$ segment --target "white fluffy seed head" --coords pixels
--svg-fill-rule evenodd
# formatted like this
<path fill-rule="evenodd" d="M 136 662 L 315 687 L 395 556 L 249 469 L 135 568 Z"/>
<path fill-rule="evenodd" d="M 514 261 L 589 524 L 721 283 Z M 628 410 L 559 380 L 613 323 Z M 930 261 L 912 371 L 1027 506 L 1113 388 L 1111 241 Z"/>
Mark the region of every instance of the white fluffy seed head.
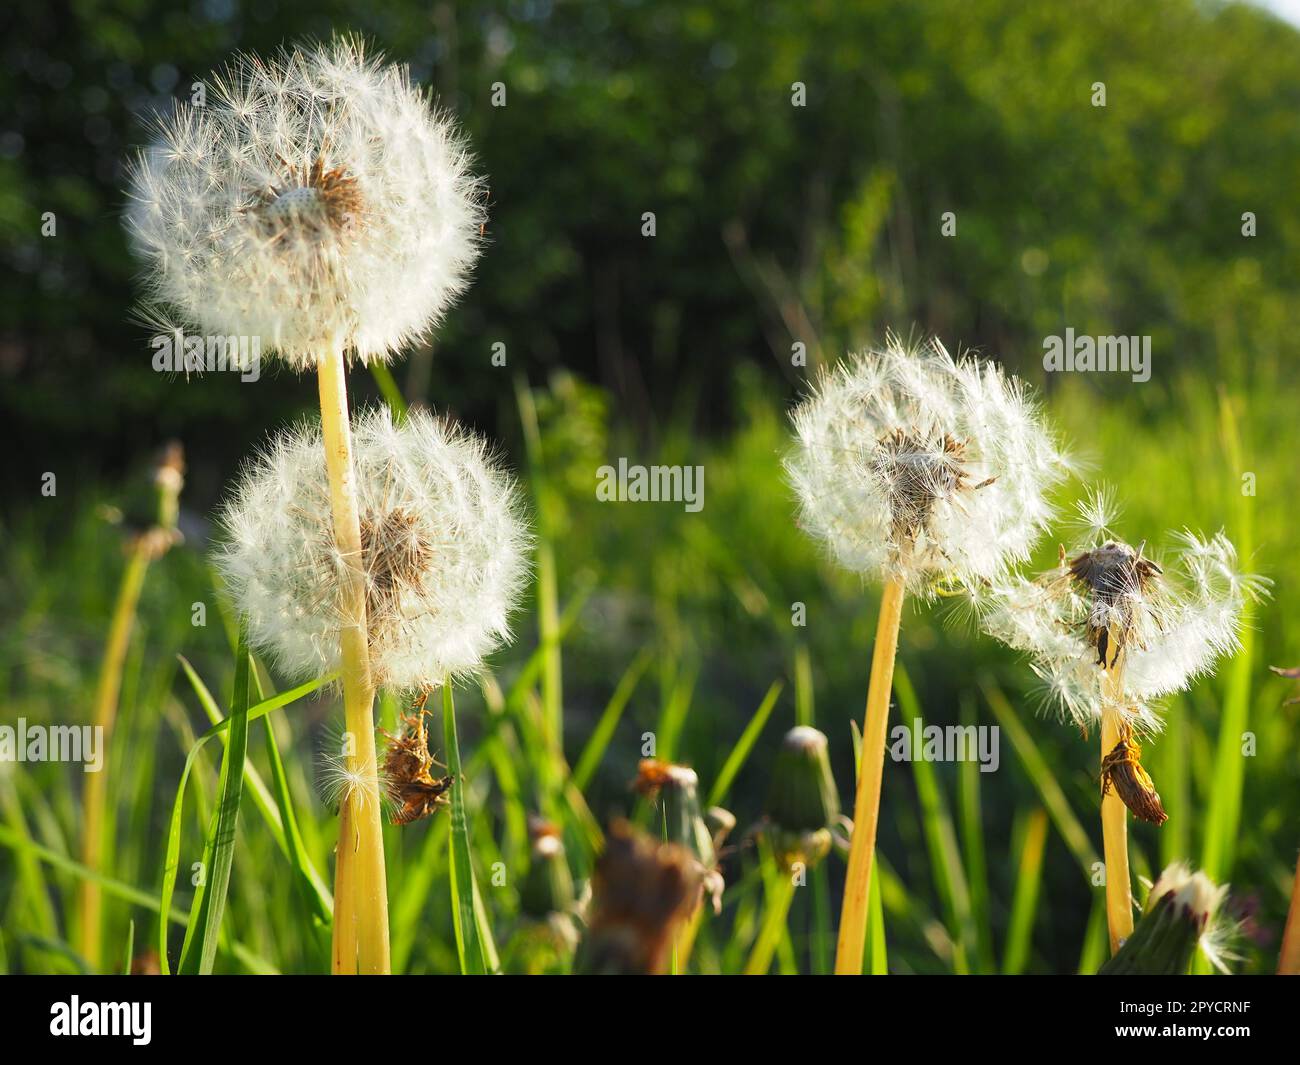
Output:
<path fill-rule="evenodd" d="M 785 464 L 799 501 L 802 524 L 840 564 L 871 579 L 901 578 L 912 593 L 930 593 L 938 584 L 971 584 L 996 577 L 1025 557 L 1052 514 L 1047 492 L 1066 475 L 1065 459 L 1020 382 L 992 363 L 952 358 L 937 340 L 911 351 L 892 336 L 883 350 L 853 356 L 821 379 L 814 392 L 792 415 L 798 445 Z"/>
<path fill-rule="evenodd" d="M 1143 543 L 1136 549 L 1112 532 L 1115 515 L 1113 496 L 1103 489 L 1092 494 L 1079 505 L 1080 537 L 1069 550 L 1063 548 L 1059 567 L 1032 580 L 1016 574 L 998 581 L 984 599 L 983 627 L 990 634 L 1030 656 L 1049 703 L 1086 730 L 1119 695 L 1120 709 L 1136 727 L 1149 732 L 1160 726 L 1152 701 L 1186 688 L 1197 677 L 1210 672 L 1216 659 L 1237 651 L 1243 607 L 1267 593 L 1268 580 L 1239 571 L 1235 548 L 1222 531 L 1207 539 L 1185 530 L 1174 537 L 1173 550 L 1162 561 L 1151 557 Z M 1105 681 L 1107 668 L 1112 668 L 1120 686 L 1117 694 Z"/>
<path fill-rule="evenodd" d="M 1203 926 L 1214 916 L 1227 893 L 1227 886 L 1216 886 L 1204 872 L 1193 872 L 1186 863 L 1177 862 L 1171 864 L 1164 869 L 1151 889 L 1145 907 L 1145 912 L 1151 912 L 1157 903 L 1167 898 L 1175 905 L 1185 909 L 1195 919 L 1197 926 Z"/>
<path fill-rule="evenodd" d="M 509 619 L 525 583 L 530 542 L 513 480 L 498 468 L 480 437 L 416 411 L 402 425 L 394 425 L 386 408 L 361 413 L 353 423 L 355 481 L 361 524 L 371 664 L 375 683 L 399 689 L 425 689 L 477 671 L 486 656 L 509 637 Z M 348 563 L 335 544 L 325 453 L 319 426 L 286 430 L 245 473 L 221 517 L 228 537 L 216 560 L 235 603 L 249 619 L 251 641 L 292 676 L 315 676 L 339 667 L 339 635 L 346 615 L 339 595 Z"/>
<path fill-rule="evenodd" d="M 134 248 L 147 264 L 143 319 L 158 329 L 253 337 L 297 370 L 313 368 L 324 350 L 341 345 L 351 358 L 383 361 L 428 333 L 463 289 L 478 252 L 482 187 L 471 174 L 466 149 L 449 122 L 411 82 L 405 70 L 366 53 L 359 40 L 341 39 L 282 53 L 269 60 L 242 54 L 214 75 L 205 105 L 181 104 L 159 127 L 131 171 L 127 226 Z"/>

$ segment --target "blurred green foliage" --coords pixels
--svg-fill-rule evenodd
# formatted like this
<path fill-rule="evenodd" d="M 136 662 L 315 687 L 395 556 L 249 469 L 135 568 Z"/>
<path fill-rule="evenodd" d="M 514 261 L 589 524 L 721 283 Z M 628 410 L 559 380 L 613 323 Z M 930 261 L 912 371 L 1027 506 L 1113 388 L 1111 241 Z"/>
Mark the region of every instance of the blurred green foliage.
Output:
<path fill-rule="evenodd" d="M 124 159 L 147 138 L 148 122 L 236 49 L 268 50 L 299 37 L 354 29 L 403 62 L 463 121 L 491 186 L 490 244 L 473 287 L 438 337 L 436 353 L 416 352 L 398 374 L 410 393 L 499 429 L 509 383 L 490 366 L 492 343 L 506 342 L 510 366 L 536 381 L 561 366 L 600 382 L 643 434 L 674 422 L 718 430 L 740 419 L 733 378 L 738 365 L 761 365 L 775 388 L 803 383 L 789 362 L 791 342 L 807 343 L 813 364 L 895 327 L 994 351 L 1015 369 L 1036 367 L 1042 337 L 1072 324 L 1079 332 L 1152 335 L 1160 370 L 1148 401 L 1163 397 L 1178 373 L 1191 368 L 1237 385 L 1296 359 L 1295 247 L 1300 223 L 1292 192 L 1300 160 L 1300 73 L 1292 61 L 1297 31 L 1254 8 L 1179 0 L 1031 6 L 1002 0 L 903 0 L 855 5 L 821 2 L 550 3 L 277 2 L 78 2 L 67 6 L 20 0 L 5 9 L 0 88 L 0 236 L 8 279 L 0 310 L 0 373 L 5 431 L 93 474 L 174 435 L 203 441 L 195 485 L 207 501 L 226 478 L 229 463 L 305 399 L 288 373 L 247 388 L 233 381 L 170 379 L 151 372 L 145 332 L 130 323 L 133 269 L 119 225 Z M 956 212 L 956 237 L 940 235 L 943 212 Z M 1258 237 L 1241 237 L 1244 211 L 1256 215 Z M 40 236 L 45 211 L 57 215 L 57 237 Z M 641 237 L 641 215 L 655 212 L 657 236 Z M 6 471 L 8 483 L 30 484 L 27 465 Z M 94 404 L 67 401 L 93 381 Z M 1091 106 L 1097 81 L 1106 83 L 1106 107 Z M 506 87 L 506 107 L 491 106 L 495 84 Z M 806 106 L 791 106 L 796 81 L 805 86 Z"/>
<path fill-rule="evenodd" d="M 169 435 L 186 442 L 192 473 L 185 497 L 190 542 L 151 571 L 123 698 L 123 732 L 136 772 L 114 781 L 120 818 L 114 876 L 152 893 L 159 875 L 158 841 L 188 744 L 203 721 L 173 657 L 183 651 L 216 693 L 229 692 L 230 650 L 201 554 L 212 504 L 246 453 L 315 398 L 311 385 L 283 372 L 254 385 L 153 375 L 143 332 L 129 324 L 133 272 L 117 222 L 123 155 L 144 136 L 143 114 L 178 95 L 235 47 L 263 50 L 303 34 L 358 29 L 414 70 L 464 122 L 492 187 L 489 244 L 474 285 L 434 343 L 394 368 L 408 396 L 469 418 L 526 467 L 514 384 L 531 382 L 543 451 L 528 480 L 556 557 L 561 609 L 590 588 L 563 647 L 564 754 L 574 763 L 623 672 L 644 647 L 654 656 L 585 795 L 597 819 L 627 809 L 642 737 L 677 699 L 690 700 L 677 747 L 708 788 L 772 680 L 788 681 L 771 721 L 727 800 L 746 829 L 758 817 L 775 746 L 801 698 L 829 736 L 842 797 L 851 796 L 850 720 L 861 716 L 874 622 L 874 591 L 830 567 L 795 526 L 779 463 L 788 440 L 784 411 L 816 366 L 891 329 L 987 350 L 1039 388 L 1067 440 L 1126 503 L 1121 532 L 1157 547 L 1171 528 L 1228 529 L 1277 593 L 1253 618 L 1254 651 L 1240 666 L 1255 753 L 1245 760 L 1234 849 L 1219 860 L 1245 921 L 1244 969 L 1271 968 L 1294 863 L 1300 784 L 1292 687 L 1265 667 L 1300 663 L 1300 573 L 1291 518 L 1296 490 L 1298 166 L 1296 31 L 1251 7 L 1174 1 L 1025 6 L 1012 0 L 740 3 L 316 3 L 74 3 L 70 10 L 24 0 L 7 10 L 0 78 L 0 231 L 8 280 L 0 305 L 0 418 L 11 441 L 0 542 L 4 715 L 61 721 L 87 701 L 120 563 L 116 535 L 93 515 L 131 464 Z M 1000 772 L 971 779 L 957 766 L 888 765 L 879 848 L 891 971 L 1010 967 L 1055 972 L 1095 963 L 1096 895 L 1060 830 L 1041 838 L 1043 795 L 1004 735 Z M 928 722 L 995 724 L 981 682 L 1006 692 L 1096 849 L 1096 751 L 1065 726 L 1032 716 L 1036 700 L 1025 664 L 931 606 L 909 608 L 900 653 Z M 1229 667 L 1169 705 L 1169 730 L 1145 751 L 1172 820 L 1132 829 L 1135 871 L 1152 878 L 1173 857 L 1204 860 L 1209 816 L 1229 785 L 1215 765 L 1233 675 Z M 552 770 L 527 742 L 531 686 L 501 726 L 491 696 L 459 695 L 480 881 L 497 850 L 514 871 L 527 854 L 520 810 L 554 802 Z M 445 825 L 392 838 L 395 956 L 414 971 L 455 967 L 445 896 Z M 282 860 L 246 811 L 227 919 L 246 945 L 285 970 L 317 964 L 317 945 L 294 930 L 292 883 L 267 875 Z M 0 847 L 0 899 L 10 968 L 55 967 L 73 879 L 17 863 Z M 61 766 L 0 773 L 0 813 L 55 853 L 75 853 L 77 785 Z M 619 457 L 705 466 L 705 510 L 596 503 L 594 471 Z M 1153 379 L 1043 374 L 1041 340 L 1070 326 L 1080 333 L 1152 336 Z M 276 719 L 309 850 L 326 867 L 332 820 L 311 790 L 312 752 L 333 712 L 319 701 Z M 699 968 L 740 967 L 759 895 L 752 848 L 729 856 L 730 902 L 700 933 Z M 827 881 L 796 898 L 780 967 L 825 965 L 824 903 L 841 870 L 828 862 Z M 497 672 L 506 688 L 539 642 L 533 602 Z M 950 812 L 962 825 L 960 859 L 936 858 L 931 829 Z M 503 943 L 517 915 L 512 881 L 488 900 Z M 590 868 L 575 822 L 564 826 L 576 875 Z M 59 471 L 59 496 L 40 498 L 38 471 Z M 44 210 L 58 215 L 58 237 L 38 236 Z M 199 789 L 211 797 L 216 763 L 202 763 Z M 191 625 L 192 603 L 209 603 L 208 627 Z M 791 365 L 793 343 L 807 344 L 809 368 Z M 489 363 L 495 341 L 507 343 L 507 368 Z M 640 236 L 644 211 L 656 212 L 657 236 Z M 507 107 L 489 105 L 494 82 L 507 86 Z M 807 626 L 791 625 L 792 603 L 807 605 Z M 956 236 L 940 234 L 944 211 L 956 212 Z M 1106 107 L 1091 106 L 1094 82 L 1106 83 Z M 1243 212 L 1255 214 L 1258 236 L 1242 236 Z M 1055 562 L 1055 542 L 1043 542 L 1038 566 Z M 129 910 L 110 912 L 119 942 Z M 203 802 L 186 832 L 201 839 Z"/>

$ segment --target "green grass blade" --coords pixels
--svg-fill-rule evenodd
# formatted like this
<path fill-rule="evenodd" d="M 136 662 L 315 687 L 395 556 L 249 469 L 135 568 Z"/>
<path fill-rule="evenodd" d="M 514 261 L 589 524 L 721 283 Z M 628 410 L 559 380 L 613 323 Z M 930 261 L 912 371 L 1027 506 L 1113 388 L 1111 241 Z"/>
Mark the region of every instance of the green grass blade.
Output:
<path fill-rule="evenodd" d="M 1072 810 L 1049 765 L 1005 695 L 997 685 L 985 677 L 979 682 L 987 702 L 1003 729 L 1009 736 L 1021 762 L 1035 787 L 1055 826 L 1086 876 L 1090 878 L 1099 859 L 1085 831 Z"/>
<path fill-rule="evenodd" d="M 122 975 L 130 975 L 132 967 L 134 954 L 134 945 L 135 923 L 132 919 L 128 925 L 128 929 L 121 972 Z"/>
<path fill-rule="evenodd" d="M 161 910 L 159 897 L 121 881 L 93 870 L 66 856 L 34 842 L 4 825 L 0 825 L 0 845 L 19 853 L 28 855 L 53 868 L 79 879 L 91 880 L 100 885 L 106 895 L 114 897 L 153 913 L 166 913 L 168 923 L 183 926 L 188 923 L 187 915 L 176 909 Z M 236 960 L 255 973 L 276 974 L 276 968 L 241 943 L 231 941 L 228 952 Z"/>
<path fill-rule="evenodd" d="M 811 890 L 813 926 L 810 944 L 810 954 L 813 975 L 829 975 L 833 968 L 834 935 L 832 931 L 831 902 L 831 890 L 825 862 L 821 862 L 810 871 L 809 880 Z"/>
<path fill-rule="evenodd" d="M 265 750 L 272 777 L 273 793 L 287 849 L 287 856 L 294 873 L 296 886 L 308 912 L 315 918 L 326 925 L 332 922 L 333 908 L 332 896 L 319 872 L 311 861 L 303 841 L 272 722 L 268 718 L 265 722 Z M 252 681 L 261 702 L 264 697 L 264 690 L 254 662 L 250 661 Z M 253 779 L 260 779 L 254 772 Z"/>
<path fill-rule="evenodd" d="M 656 727 L 656 757 L 665 761 L 672 761 L 676 753 L 676 747 L 688 714 L 698 673 L 698 669 L 690 669 L 678 674 L 664 703 Z"/>
<path fill-rule="evenodd" d="M 762 701 L 722 766 L 709 793 L 706 805 L 711 807 L 723 802 L 736 776 L 743 766 L 768 719 L 783 689 L 783 682 L 778 680 L 770 686 Z"/>
<path fill-rule="evenodd" d="M 280 851 L 288 857 L 289 851 L 285 837 L 282 817 L 268 788 L 252 763 L 245 761 L 244 771 L 251 795 Z M 178 655 L 183 670 L 210 722 L 214 725 L 224 720 L 224 715 L 210 691 L 186 658 Z M 224 729 L 220 736 L 224 745 L 228 738 Z"/>
<path fill-rule="evenodd" d="M 801 644 L 796 648 L 794 660 L 795 716 L 795 725 L 813 726 L 815 722 L 815 688 L 813 677 L 810 651 L 806 644 Z"/>
<path fill-rule="evenodd" d="M 59 938 L 58 921 L 40 865 L 28 849 L 16 848 L 18 880 L 24 896 L 24 902 L 31 914 L 32 926 L 36 933 L 51 939 Z M 0 775 L 0 808 L 4 811 L 5 821 L 16 836 L 31 841 L 31 836 L 15 784 L 16 774 L 7 772 Z"/>
<path fill-rule="evenodd" d="M 1216 883 L 1222 883 L 1231 878 L 1239 829 L 1246 760 L 1242 752 L 1242 739 L 1248 729 L 1256 635 L 1247 609 L 1240 628 L 1240 647 L 1226 669 L 1227 684 L 1214 760 L 1214 774 L 1204 826 L 1204 846 L 1201 863 L 1202 871 Z M 1244 470 L 1241 440 L 1235 401 L 1222 391 L 1219 398 L 1220 430 L 1230 470 Z M 1234 514 L 1234 541 L 1241 559 L 1251 559 L 1254 549 L 1253 499 L 1243 493 L 1233 493 L 1231 497 Z M 1198 953 L 1197 972 L 1208 972 L 1208 965 Z"/>
<path fill-rule="evenodd" d="M 1028 960 L 1034 922 L 1037 912 L 1048 821 L 1046 811 L 1040 808 L 1031 813 L 1022 831 L 1014 834 L 1023 838 L 1018 871 L 1012 902 L 1008 932 L 1003 954 L 1003 973 L 1008 975 L 1021 974 Z"/>
<path fill-rule="evenodd" d="M 285 840 L 288 847 L 288 857 L 300 895 L 310 914 L 326 925 L 332 922 L 333 904 L 331 893 L 308 855 L 302 839 L 279 749 L 270 720 L 264 722 L 265 736 L 265 751 L 271 770 L 275 800 L 285 829 Z"/>
<path fill-rule="evenodd" d="M 744 970 L 745 975 L 765 975 L 769 972 L 773 958 L 787 929 L 789 911 L 794 898 L 796 888 L 794 879 L 790 872 L 779 867 L 768 848 L 761 846 L 760 859 L 765 892 L 764 908 L 759 930 Z"/>
<path fill-rule="evenodd" d="M 399 387 L 387 365 L 378 360 L 371 360 L 368 367 L 384 401 L 391 410 L 396 424 L 404 422 L 408 413 L 408 405 Z"/>
<path fill-rule="evenodd" d="M 883 890 L 882 883 L 886 874 L 886 867 L 877 848 L 874 853 L 872 874 L 868 892 L 868 919 L 864 937 L 864 955 L 867 959 L 868 971 L 870 975 L 886 975 L 888 971 L 887 947 L 884 920 Z M 855 789 L 861 763 L 862 734 L 856 720 L 850 720 L 850 727 L 853 751 L 853 764 L 855 768 Z"/>
<path fill-rule="evenodd" d="M 969 974 L 967 947 L 975 940 L 969 890 L 957 843 L 951 815 L 933 764 L 925 757 L 914 757 L 911 765 L 922 810 L 922 824 L 935 885 L 946 912 L 949 931 L 954 944 L 953 965 L 956 974 Z M 894 688 L 905 727 L 911 728 L 914 720 L 924 722 L 920 703 L 906 670 L 900 662 L 895 665 Z"/>
<path fill-rule="evenodd" d="M 454 782 L 451 792 L 450 816 L 451 824 L 451 846 L 449 850 L 449 872 L 451 887 L 453 925 L 458 957 L 462 974 L 480 975 L 488 971 L 488 954 L 481 933 L 487 927 L 482 915 L 481 899 L 477 901 L 464 796 L 464 785 L 451 686 L 446 683 L 443 687 L 444 743 L 448 772 Z"/>
<path fill-rule="evenodd" d="M 959 815 L 961 844 L 969 886 L 971 915 L 974 923 L 979 971 L 985 975 L 996 971 L 990 910 L 990 893 L 982 816 L 980 763 L 973 759 L 965 759 L 959 765 Z M 962 728 L 977 727 L 976 716 L 973 700 L 963 699 L 960 714 Z"/>
<path fill-rule="evenodd" d="M 584 791 L 591 780 L 615 732 L 620 719 L 652 657 L 651 649 L 643 648 L 623 674 L 581 753 L 572 774 L 572 782 L 579 791 Z"/>
<path fill-rule="evenodd" d="M 219 797 L 204 851 L 207 876 L 196 895 L 191 911 L 192 919 L 187 933 L 188 945 L 183 948 L 179 970 L 183 973 L 210 974 L 215 963 L 221 922 L 226 904 L 237 832 L 238 813 L 243 791 L 247 750 L 250 673 L 245 630 L 241 627 L 229 723 L 229 735 L 222 761 L 218 791 Z"/>
<path fill-rule="evenodd" d="M 91 869 L 67 856 L 42 845 L 4 825 L 0 825 L 0 844 L 18 854 L 27 855 L 59 871 L 80 879 L 91 880 L 100 885 L 105 894 L 156 913 L 160 911 L 159 899 L 150 893 Z M 187 917 L 179 911 L 168 910 L 168 919 L 175 923 L 184 924 Z"/>
<path fill-rule="evenodd" d="M 169 822 L 161 889 L 157 907 L 160 913 L 170 913 L 178 868 L 185 789 L 197 757 L 204 744 L 229 727 L 231 719 L 227 718 L 212 727 L 197 738 L 187 755 L 174 799 Z M 262 701 L 248 711 L 246 718 L 250 722 L 313 692 L 334 680 L 338 673 L 331 673 Z M 170 973 L 167 955 L 167 923 L 160 920 L 158 951 L 162 974 Z"/>
<path fill-rule="evenodd" d="M 1104 895 L 1098 894 L 1095 898 L 1086 929 L 1079 962 L 1076 975 L 1094 975 L 1110 955 Z"/>
<path fill-rule="evenodd" d="M 888 962 L 883 903 L 882 884 L 884 871 L 877 854 L 868 894 L 868 923 L 866 937 L 866 955 L 868 959 L 868 971 L 870 975 L 886 975 L 888 971 Z"/>

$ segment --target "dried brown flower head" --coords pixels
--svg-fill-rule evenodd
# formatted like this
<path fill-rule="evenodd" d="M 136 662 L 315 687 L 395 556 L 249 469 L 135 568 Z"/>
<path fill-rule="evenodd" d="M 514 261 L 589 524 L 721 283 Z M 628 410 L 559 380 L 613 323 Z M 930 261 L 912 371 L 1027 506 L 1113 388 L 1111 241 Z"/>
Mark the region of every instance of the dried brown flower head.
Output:
<path fill-rule="evenodd" d="M 695 787 L 697 780 L 695 772 L 687 767 L 656 759 L 650 758 L 639 761 L 637 775 L 632 784 L 633 789 L 640 795 L 652 801 L 665 786 L 675 784 L 680 786 Z"/>
<path fill-rule="evenodd" d="M 260 203 L 253 208 L 266 233 L 274 240 L 297 238 L 318 241 L 328 233 L 344 235 L 361 222 L 363 203 L 357 180 L 341 167 L 328 169 L 321 153 L 309 167 L 293 165 L 280 156 L 284 169 L 283 181 L 264 190 L 259 195 Z"/>
<path fill-rule="evenodd" d="M 1161 826 L 1168 818 L 1150 775 L 1140 763 L 1141 749 L 1134 739 L 1132 727 L 1127 727 L 1109 754 L 1103 759 L 1101 769 L 1101 793 L 1103 797 L 1113 788 L 1128 809 L 1139 819 Z"/>
<path fill-rule="evenodd" d="M 401 506 L 383 513 L 367 512 L 361 519 L 360 527 L 364 568 L 367 580 L 367 619 L 372 629 L 382 630 L 384 626 L 396 624 L 402 616 L 402 596 L 407 591 L 418 592 L 433 555 L 433 548 L 424 531 L 425 526 L 415 514 Z"/>
<path fill-rule="evenodd" d="M 451 776 L 434 777 L 430 771 L 433 766 L 438 764 L 429 752 L 425 722 L 427 714 L 423 707 L 427 694 L 420 696 L 413 713 L 403 716 L 403 729 L 396 737 L 384 732 L 388 743 L 381 775 L 388 791 L 397 805 L 391 817 L 394 824 L 405 825 L 431 815 L 448 802 L 446 795 L 455 782 Z"/>
<path fill-rule="evenodd" d="M 659 843 L 621 819 L 610 826 L 605 849 L 595 867 L 592 884 L 593 898 L 588 930 L 582 944 L 576 969 L 587 974 L 659 974 L 665 971 L 676 931 L 694 909 L 701 892 L 699 865 L 692 855 L 680 845 Z"/>

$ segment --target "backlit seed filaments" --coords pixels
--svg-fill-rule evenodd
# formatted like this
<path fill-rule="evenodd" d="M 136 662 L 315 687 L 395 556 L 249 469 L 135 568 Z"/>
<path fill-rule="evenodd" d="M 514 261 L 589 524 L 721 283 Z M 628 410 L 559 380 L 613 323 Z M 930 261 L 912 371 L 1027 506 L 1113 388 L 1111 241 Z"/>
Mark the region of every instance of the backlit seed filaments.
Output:
<path fill-rule="evenodd" d="M 362 362 L 386 361 L 430 333 L 465 287 L 481 241 L 483 187 L 471 172 L 469 155 L 451 123 L 403 69 L 367 52 L 359 40 L 343 37 L 266 57 L 239 55 L 211 76 L 212 94 L 203 106 L 183 103 L 157 123 L 153 140 L 132 166 L 126 223 L 133 247 L 148 268 L 141 315 L 164 332 L 260 337 L 263 348 L 300 372 L 316 368 L 323 352 L 339 348 Z"/>
<path fill-rule="evenodd" d="M 815 390 L 792 414 L 797 443 L 785 466 L 799 503 L 801 523 L 839 564 L 870 579 L 900 581 L 910 594 L 933 594 L 939 585 L 979 585 L 1024 559 L 1053 513 L 1047 494 L 1066 474 L 1066 460 L 1021 384 L 990 361 L 952 358 L 938 340 L 911 349 L 892 336 L 884 348 L 849 357 L 819 380 Z"/>
<path fill-rule="evenodd" d="M 400 615 L 402 595 L 407 592 L 418 593 L 434 552 L 424 527 L 415 514 L 400 506 L 383 513 L 367 512 L 361 519 L 363 566 L 367 581 L 367 615 L 371 627 L 393 623 Z"/>
<path fill-rule="evenodd" d="M 377 685 L 402 690 L 423 690 L 475 672 L 509 634 L 509 618 L 526 580 L 529 539 L 514 481 L 500 469 L 483 440 L 452 424 L 415 411 L 399 426 L 385 409 L 361 412 L 354 420 L 353 440 L 371 671 Z M 341 576 L 352 563 L 339 552 L 334 538 L 330 491 L 320 430 L 313 426 L 282 433 L 243 477 L 223 515 L 228 537 L 217 559 L 232 597 L 249 618 L 251 643 L 272 655 L 290 675 L 311 677 L 339 667 L 339 633 L 350 617 L 341 595 Z"/>
<path fill-rule="evenodd" d="M 343 238 L 361 221 L 363 201 L 358 181 L 341 167 L 326 169 L 325 157 L 318 155 L 310 168 L 285 164 L 286 172 L 284 181 L 263 191 L 254 210 L 267 234 L 277 239 L 292 236 L 320 242 L 328 237 Z"/>
<path fill-rule="evenodd" d="M 950 499 L 963 489 L 986 487 L 995 480 L 991 477 L 973 486 L 969 485 L 965 468 L 966 444 L 945 433 L 932 444 L 924 442 L 916 432 L 897 428 L 880 439 L 871 461 L 872 472 L 886 489 L 891 507 L 891 532 L 901 544 L 929 531 L 929 517 L 937 501 Z"/>
<path fill-rule="evenodd" d="M 1237 650 L 1242 613 L 1248 603 L 1266 594 L 1268 580 L 1240 571 L 1234 546 L 1222 532 L 1206 538 L 1187 531 L 1174 535 L 1172 547 L 1162 565 L 1145 556 L 1145 547 L 1134 548 L 1113 534 L 1114 504 L 1105 492 L 1097 492 L 1078 505 L 1083 533 L 1071 549 L 1062 548 L 1059 567 L 1032 578 L 1015 575 L 993 582 L 981 602 L 982 625 L 989 634 L 1028 654 L 1047 698 L 1085 730 L 1100 721 L 1106 709 L 1117 709 L 1136 731 L 1149 733 L 1160 727 L 1152 701 L 1186 688 L 1193 678 L 1211 671 L 1216 659 Z"/>
<path fill-rule="evenodd" d="M 1134 624 L 1134 611 L 1149 603 L 1146 594 L 1152 581 L 1164 571 L 1152 560 L 1143 558 L 1141 552 L 1120 541 L 1109 540 L 1100 546 L 1078 555 L 1069 564 L 1070 575 L 1085 588 L 1092 601 L 1092 607 L 1087 626 L 1089 639 L 1098 651 L 1098 665 L 1109 668 L 1115 665 Z M 1119 641 L 1111 653 L 1109 646 L 1112 632 L 1118 635 Z"/>

